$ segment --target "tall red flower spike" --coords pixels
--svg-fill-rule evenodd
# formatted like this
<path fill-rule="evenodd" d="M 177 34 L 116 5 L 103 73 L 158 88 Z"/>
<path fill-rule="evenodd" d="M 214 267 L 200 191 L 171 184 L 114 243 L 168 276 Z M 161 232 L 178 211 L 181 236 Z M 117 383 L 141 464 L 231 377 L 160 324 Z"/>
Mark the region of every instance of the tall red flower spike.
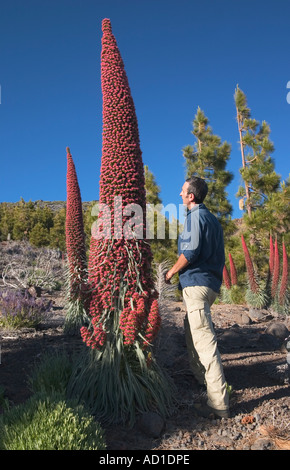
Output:
<path fill-rule="evenodd" d="M 101 79 L 103 98 L 103 141 L 100 182 L 100 208 L 98 229 L 92 233 L 89 262 L 89 281 L 92 291 L 90 314 L 93 331 L 83 327 L 81 331 L 83 339 L 89 347 L 100 349 L 105 344 L 107 335 L 114 329 L 116 334 L 123 334 L 123 344 L 132 345 L 140 332 L 145 339 L 143 348 L 154 339 L 161 325 L 151 273 L 152 254 L 149 246 L 144 239 L 145 233 L 145 221 L 146 199 L 144 171 L 140 147 L 138 127 L 134 104 L 124 66 L 115 38 L 112 33 L 110 19 L 103 19 L 102 26 Z M 138 205 L 142 213 L 141 217 L 135 219 L 134 232 L 129 228 L 128 224 L 131 213 L 129 204 Z M 109 215 L 105 213 L 104 207 L 109 208 Z"/>
<path fill-rule="evenodd" d="M 283 266 L 282 270 L 281 283 L 279 295 L 279 302 L 282 306 L 283 305 L 285 298 L 287 290 L 288 284 L 288 262 L 286 248 L 286 247 L 283 241 Z"/>
<path fill-rule="evenodd" d="M 278 243 L 276 238 L 275 242 L 274 251 L 274 266 L 272 282 L 271 294 L 272 298 L 274 298 L 276 294 L 279 282 L 280 262 L 279 258 Z"/>
<path fill-rule="evenodd" d="M 252 292 L 257 293 L 258 293 L 259 289 L 255 276 L 253 264 L 245 241 L 243 235 L 241 237 L 243 250 L 244 252 L 246 265 L 250 287 Z"/>
<path fill-rule="evenodd" d="M 229 253 L 230 270 L 231 276 L 231 281 L 232 285 L 237 285 L 237 274 L 235 264 L 232 257 L 231 253 Z"/>
<path fill-rule="evenodd" d="M 81 299 L 85 288 L 86 258 L 85 240 L 83 220 L 82 205 L 81 195 L 74 163 L 69 149 L 67 146 L 67 199 L 66 222 L 66 244 L 70 276 L 70 297 L 72 300 L 77 299 Z"/>
<path fill-rule="evenodd" d="M 273 275 L 274 267 L 274 250 L 273 239 L 271 235 L 270 234 L 270 238 L 269 242 L 270 246 L 269 261 L 269 269 L 271 277 Z"/>

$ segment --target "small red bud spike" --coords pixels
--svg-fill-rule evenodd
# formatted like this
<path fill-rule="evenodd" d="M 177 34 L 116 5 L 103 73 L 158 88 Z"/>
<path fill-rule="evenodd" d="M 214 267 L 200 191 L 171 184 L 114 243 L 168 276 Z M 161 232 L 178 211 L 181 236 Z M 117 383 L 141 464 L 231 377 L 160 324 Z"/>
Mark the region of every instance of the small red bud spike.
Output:
<path fill-rule="evenodd" d="M 272 298 L 274 298 L 277 292 L 278 285 L 279 281 L 280 263 L 279 257 L 278 244 L 277 239 L 275 240 L 274 253 L 274 268 L 272 282 L 271 294 Z"/>
<path fill-rule="evenodd" d="M 245 241 L 243 235 L 241 237 L 243 250 L 244 252 L 246 265 L 250 287 L 250 288 L 254 293 L 258 293 L 259 289 L 257 282 L 255 278 L 254 268 L 253 265 L 252 260 Z"/>
<path fill-rule="evenodd" d="M 231 253 L 229 253 L 230 270 L 231 276 L 231 284 L 233 285 L 237 285 L 237 274 L 235 264 L 232 257 Z"/>
<path fill-rule="evenodd" d="M 280 290 L 279 295 L 279 302 L 282 306 L 284 303 L 286 294 L 288 286 L 288 262 L 286 248 L 286 247 L 283 241 L 283 264 L 281 282 Z"/>
<path fill-rule="evenodd" d="M 270 276 L 272 276 L 274 271 L 274 248 L 272 236 L 270 234 L 270 249 L 269 260 L 269 264 Z"/>
<path fill-rule="evenodd" d="M 231 288 L 231 282 L 228 271 L 226 265 L 224 265 L 223 272 L 223 278 L 226 288 L 229 289 Z"/>

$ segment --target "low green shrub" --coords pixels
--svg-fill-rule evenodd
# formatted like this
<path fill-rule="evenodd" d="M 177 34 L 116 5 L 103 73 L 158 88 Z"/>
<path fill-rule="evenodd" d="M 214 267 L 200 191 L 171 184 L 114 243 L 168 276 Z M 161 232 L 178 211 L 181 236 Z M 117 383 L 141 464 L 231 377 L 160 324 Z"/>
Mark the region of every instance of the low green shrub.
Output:
<path fill-rule="evenodd" d="M 44 393 L 48 395 L 55 393 L 61 394 L 65 397 L 68 382 L 72 372 L 72 363 L 68 355 L 65 351 L 47 351 L 42 357 L 39 363 L 35 364 L 28 380 L 28 382 L 30 389 L 34 394 L 39 393 Z"/>
<path fill-rule="evenodd" d="M 92 416 L 87 413 L 83 406 L 64 401 L 62 397 L 56 394 L 49 396 L 37 394 L 21 405 L 15 406 L 1 415 L 0 420 L 0 450 L 106 450 L 105 440 L 102 429 Z"/>

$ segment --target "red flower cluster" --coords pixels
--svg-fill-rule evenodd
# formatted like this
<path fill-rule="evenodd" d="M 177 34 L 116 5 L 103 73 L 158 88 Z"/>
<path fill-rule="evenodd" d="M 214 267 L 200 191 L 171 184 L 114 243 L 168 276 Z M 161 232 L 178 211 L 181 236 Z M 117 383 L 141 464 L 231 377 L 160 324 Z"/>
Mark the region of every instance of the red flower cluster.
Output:
<path fill-rule="evenodd" d="M 86 255 L 85 244 L 85 239 L 83 223 L 82 203 L 81 196 L 74 163 L 69 148 L 67 148 L 67 197 L 66 220 L 66 245 L 70 274 L 70 294 L 72 299 L 81 298 L 85 290 Z"/>
<path fill-rule="evenodd" d="M 145 338 L 150 345 L 154 340 L 159 330 L 161 324 L 157 299 L 153 299 L 148 317 L 148 324 L 147 331 L 145 337 Z"/>
<path fill-rule="evenodd" d="M 146 200 L 144 170 L 140 148 L 138 127 L 135 109 L 123 63 L 116 41 L 112 33 L 110 20 L 104 19 L 102 25 L 101 79 L 103 96 L 103 143 L 101 169 L 99 202 L 109 207 L 111 220 L 102 217 L 103 226 L 102 231 L 104 236 L 100 238 L 92 236 L 88 269 L 89 273 L 89 283 L 92 288 L 90 311 L 93 327 L 102 329 L 101 318 L 120 315 L 119 327 L 123 335 L 125 344 L 132 344 L 141 330 L 143 335 L 152 335 L 152 324 L 156 333 L 160 320 L 152 320 L 152 298 L 156 298 L 151 275 L 151 267 L 152 253 L 149 245 L 144 239 L 128 238 L 124 229 L 128 224 L 128 216 L 124 215 L 124 208 L 130 204 L 138 204 L 145 214 Z M 87 345 L 92 346 L 92 341 L 96 338 L 96 347 L 100 347 L 100 341 L 85 328 L 82 328 L 82 336 Z M 107 231 L 106 222 L 110 227 L 114 226 L 114 238 L 106 238 Z M 115 196 L 122 196 L 122 207 L 114 207 Z M 141 233 L 146 234 L 144 217 L 140 222 Z M 106 328 L 109 328 L 110 321 L 106 321 Z M 157 316 L 158 303 L 154 314 Z"/>
<path fill-rule="evenodd" d="M 124 344 L 128 345 L 133 344 L 146 318 L 145 303 L 145 296 L 139 294 L 135 292 L 132 297 L 131 305 L 127 305 L 123 310 L 120 316 L 120 328 L 123 332 L 124 336 Z"/>
<path fill-rule="evenodd" d="M 103 324 L 97 324 L 97 320 L 94 326 L 94 330 L 93 332 L 89 332 L 89 331 L 86 327 L 82 327 L 80 330 L 83 340 L 87 345 L 93 349 L 100 349 L 105 343 L 106 337 L 106 333 L 103 328 Z"/>
<path fill-rule="evenodd" d="M 245 241 L 243 235 L 241 236 L 243 251 L 244 251 L 246 266 L 247 269 L 249 282 L 251 291 L 255 293 L 258 293 L 259 289 L 255 276 L 253 264 Z"/>

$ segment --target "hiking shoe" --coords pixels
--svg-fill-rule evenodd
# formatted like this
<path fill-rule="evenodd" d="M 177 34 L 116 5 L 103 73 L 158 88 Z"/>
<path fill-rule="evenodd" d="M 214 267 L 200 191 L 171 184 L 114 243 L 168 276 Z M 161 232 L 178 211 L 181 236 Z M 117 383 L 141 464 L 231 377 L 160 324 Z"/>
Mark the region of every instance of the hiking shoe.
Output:
<path fill-rule="evenodd" d="M 229 418 L 230 414 L 228 409 L 222 410 L 215 409 L 206 404 L 204 405 L 198 404 L 194 404 L 193 406 L 194 410 L 198 416 L 199 416 L 207 418 L 214 418 L 218 419 L 225 418 Z"/>

